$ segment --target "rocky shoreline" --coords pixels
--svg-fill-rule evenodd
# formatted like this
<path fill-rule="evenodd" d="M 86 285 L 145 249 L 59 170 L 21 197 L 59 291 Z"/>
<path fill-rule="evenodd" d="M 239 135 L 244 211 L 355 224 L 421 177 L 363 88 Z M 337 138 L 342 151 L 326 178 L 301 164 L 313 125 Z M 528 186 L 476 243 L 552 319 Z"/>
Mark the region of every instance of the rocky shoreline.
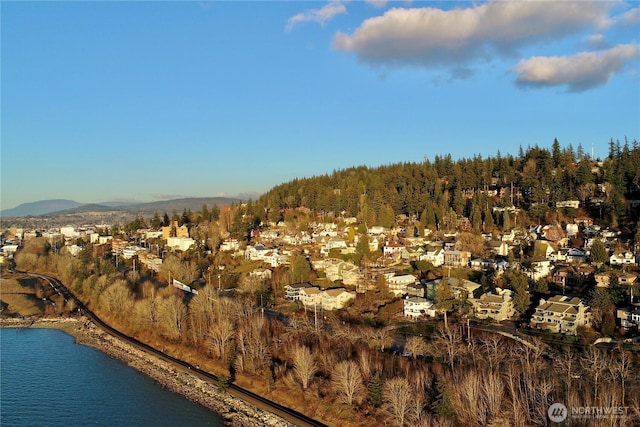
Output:
<path fill-rule="evenodd" d="M 275 415 L 257 408 L 226 393 L 218 391 L 216 385 L 209 383 L 190 373 L 178 369 L 169 363 L 136 348 L 107 333 L 96 327 L 94 323 L 82 316 L 81 318 L 40 318 L 22 319 L 4 318 L 0 319 L 0 327 L 27 328 L 53 328 L 62 330 L 75 337 L 76 343 L 93 347 L 123 362 L 151 378 L 163 387 L 181 395 L 207 408 L 220 415 L 228 426 L 237 427 L 263 426 L 268 427 L 292 427 L 292 424 Z"/>

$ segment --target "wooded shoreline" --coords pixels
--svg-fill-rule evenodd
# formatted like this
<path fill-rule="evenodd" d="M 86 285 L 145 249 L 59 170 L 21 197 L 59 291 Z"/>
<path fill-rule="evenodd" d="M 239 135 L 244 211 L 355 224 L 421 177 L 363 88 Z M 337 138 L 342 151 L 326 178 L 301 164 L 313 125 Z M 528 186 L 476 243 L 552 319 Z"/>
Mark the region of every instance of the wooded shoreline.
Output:
<path fill-rule="evenodd" d="M 151 378 L 164 388 L 181 395 L 220 415 L 224 419 L 225 425 L 236 427 L 263 426 L 280 427 L 289 427 L 293 425 L 275 415 L 257 408 L 224 392 L 217 391 L 217 386 L 201 379 L 195 375 L 134 347 L 103 331 L 87 318 L 83 317 L 55 318 L 50 317 L 22 318 L 0 318 L 0 328 L 39 328 L 58 329 L 74 337 L 77 344 L 93 347 L 110 356 L 123 362 Z"/>

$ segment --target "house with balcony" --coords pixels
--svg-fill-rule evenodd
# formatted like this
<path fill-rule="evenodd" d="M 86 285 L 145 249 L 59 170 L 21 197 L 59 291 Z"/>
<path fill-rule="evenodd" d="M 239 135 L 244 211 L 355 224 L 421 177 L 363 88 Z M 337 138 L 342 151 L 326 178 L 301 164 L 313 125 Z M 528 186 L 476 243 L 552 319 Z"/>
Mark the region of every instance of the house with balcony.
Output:
<path fill-rule="evenodd" d="M 471 253 L 467 251 L 449 250 L 445 250 L 444 253 L 443 265 L 452 267 L 457 268 L 464 268 L 468 267 L 471 259 Z"/>
<path fill-rule="evenodd" d="M 427 299 L 420 297 L 411 296 L 403 299 L 403 315 L 406 317 L 410 317 L 415 319 L 421 317 L 427 316 L 431 317 L 435 317 L 437 313 L 433 302 Z"/>
<path fill-rule="evenodd" d="M 617 309 L 616 312 L 616 316 L 619 322 L 621 327 L 628 330 L 640 330 L 640 306 L 632 305 L 625 308 Z"/>
<path fill-rule="evenodd" d="M 240 249 L 240 245 L 238 240 L 234 238 L 227 238 L 221 243 L 220 247 L 220 251 L 235 251 Z"/>
<path fill-rule="evenodd" d="M 300 288 L 298 294 L 298 298 L 301 303 L 306 307 L 318 307 L 322 306 L 322 291 L 317 287 L 312 286 L 310 287 L 306 287 Z"/>
<path fill-rule="evenodd" d="M 284 286 L 285 295 L 285 299 L 291 301 L 296 301 L 300 299 L 300 293 L 301 289 L 314 287 L 308 282 L 302 282 L 300 283 L 292 284 Z"/>
<path fill-rule="evenodd" d="M 590 326 L 591 322 L 591 316 L 590 309 L 580 298 L 557 295 L 552 297 L 547 300 L 541 299 L 532 317 L 530 324 L 532 328 L 546 330 L 555 333 L 560 333 L 573 335 L 577 335 L 577 328 L 581 326 Z"/>
<path fill-rule="evenodd" d="M 386 277 L 386 282 L 389 288 L 389 291 L 396 295 L 396 296 L 405 294 L 407 291 L 406 289 L 408 285 L 415 283 L 417 279 L 415 275 L 405 274 L 403 275 L 395 275 Z"/>
<path fill-rule="evenodd" d="M 480 296 L 480 298 L 470 300 L 473 305 L 475 317 L 479 319 L 492 319 L 499 322 L 509 319 L 515 315 L 515 310 L 513 302 L 513 291 L 505 289 L 496 288 L 496 293 L 488 292 Z"/>

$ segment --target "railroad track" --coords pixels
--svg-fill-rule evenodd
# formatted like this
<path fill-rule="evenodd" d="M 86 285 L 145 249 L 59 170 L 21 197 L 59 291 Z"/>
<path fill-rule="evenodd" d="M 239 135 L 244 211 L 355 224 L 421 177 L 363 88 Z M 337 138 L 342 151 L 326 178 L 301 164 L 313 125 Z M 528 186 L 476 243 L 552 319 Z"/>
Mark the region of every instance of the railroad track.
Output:
<path fill-rule="evenodd" d="M 95 324 L 106 332 L 141 350 L 153 355 L 164 361 L 187 370 L 204 380 L 219 385 L 220 378 L 189 363 L 174 357 L 121 332 L 104 322 L 55 277 L 40 274 L 21 272 L 39 278 L 47 282 L 66 301 L 73 300 L 81 313 L 92 320 Z M 235 384 L 229 383 L 227 389 L 229 394 L 258 408 L 276 415 L 300 427 L 327 427 L 326 424 L 309 417 L 297 411 L 274 402 Z"/>

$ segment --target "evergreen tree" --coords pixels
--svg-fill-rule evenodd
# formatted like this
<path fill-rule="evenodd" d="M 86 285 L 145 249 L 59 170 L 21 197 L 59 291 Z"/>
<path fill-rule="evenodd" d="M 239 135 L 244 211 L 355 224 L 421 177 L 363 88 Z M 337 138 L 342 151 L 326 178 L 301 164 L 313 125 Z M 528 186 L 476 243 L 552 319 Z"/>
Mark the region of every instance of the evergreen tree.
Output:
<path fill-rule="evenodd" d="M 607 261 L 609 257 L 608 252 L 602 240 L 600 239 L 595 239 L 592 244 L 591 249 L 591 261 L 595 264 L 599 264 L 603 263 Z"/>

